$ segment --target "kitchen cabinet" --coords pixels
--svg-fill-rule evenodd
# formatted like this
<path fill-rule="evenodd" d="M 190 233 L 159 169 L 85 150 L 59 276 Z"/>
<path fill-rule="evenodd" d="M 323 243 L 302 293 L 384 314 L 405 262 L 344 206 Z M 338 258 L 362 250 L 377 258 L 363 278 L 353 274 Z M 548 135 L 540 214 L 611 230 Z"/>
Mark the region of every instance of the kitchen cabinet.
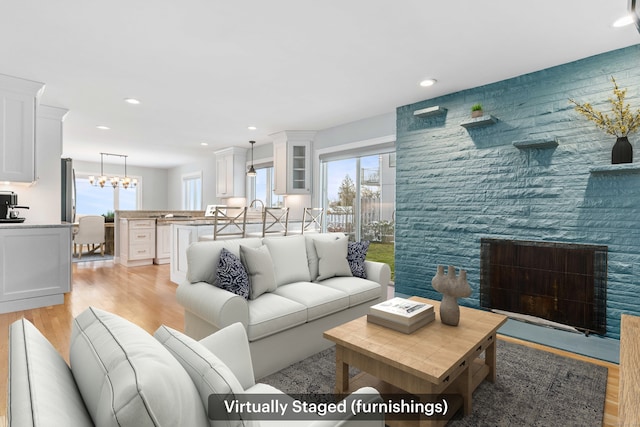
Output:
<path fill-rule="evenodd" d="M 152 264 L 155 257 L 156 243 L 156 219 L 119 219 L 119 262 L 128 267 L 146 265 Z"/>
<path fill-rule="evenodd" d="M 0 151 L 2 155 L 0 162 L 0 181 L 15 182 L 25 182 L 30 183 L 36 180 L 35 147 L 35 131 L 36 109 L 41 94 L 44 88 L 44 84 L 0 74 Z"/>
<path fill-rule="evenodd" d="M 274 193 L 279 194 L 310 194 L 312 190 L 311 179 L 311 159 L 312 141 L 316 132 L 308 131 L 285 131 L 272 135 L 274 151 Z"/>
<path fill-rule="evenodd" d="M 246 156 L 247 150 L 243 148 L 235 147 L 231 147 L 226 149 L 215 152 L 216 160 L 216 196 L 219 198 L 245 197 Z"/>
<path fill-rule="evenodd" d="M 188 267 L 187 258 L 187 248 L 193 243 L 199 241 L 200 236 L 213 234 L 213 225 L 201 223 L 175 224 L 172 224 L 172 246 L 170 258 L 170 280 L 175 283 L 178 284 L 186 280 Z"/>
<path fill-rule="evenodd" d="M 0 313 L 14 312 L 64 303 L 64 294 L 71 291 L 71 224 L 8 224 L 0 226 L 0 294 Z"/>
<path fill-rule="evenodd" d="M 166 264 L 170 262 L 171 246 L 171 224 L 167 223 L 162 224 L 158 223 L 156 226 L 156 249 L 154 261 L 155 264 Z"/>

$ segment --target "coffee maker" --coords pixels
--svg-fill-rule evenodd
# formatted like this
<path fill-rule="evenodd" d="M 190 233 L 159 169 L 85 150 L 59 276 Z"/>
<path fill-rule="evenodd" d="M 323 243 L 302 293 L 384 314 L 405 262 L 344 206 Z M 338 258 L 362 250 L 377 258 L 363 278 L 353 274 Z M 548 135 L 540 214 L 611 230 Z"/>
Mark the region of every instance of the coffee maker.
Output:
<path fill-rule="evenodd" d="M 25 218 L 18 216 L 19 212 L 13 209 L 30 209 L 26 206 L 18 206 L 18 200 L 17 196 L 14 192 L 8 191 L 0 191 L 0 223 L 21 223 L 25 221 Z"/>

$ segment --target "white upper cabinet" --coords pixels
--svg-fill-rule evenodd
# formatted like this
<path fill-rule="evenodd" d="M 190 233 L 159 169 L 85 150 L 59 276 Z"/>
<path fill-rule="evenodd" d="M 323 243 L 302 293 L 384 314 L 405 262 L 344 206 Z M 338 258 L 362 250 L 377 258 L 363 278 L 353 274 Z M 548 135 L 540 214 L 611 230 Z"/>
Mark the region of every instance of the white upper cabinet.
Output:
<path fill-rule="evenodd" d="M 35 125 L 36 109 L 45 84 L 4 75 L 0 75 L 0 181 L 19 182 L 32 182 L 36 180 L 35 159 Z"/>
<path fill-rule="evenodd" d="M 279 194 L 310 194 L 312 190 L 311 179 L 311 158 L 312 142 L 316 132 L 314 131 L 284 131 L 272 135 L 274 151 L 274 193 Z"/>
<path fill-rule="evenodd" d="M 215 152 L 216 158 L 216 196 L 219 198 L 245 197 L 246 154 L 247 150 L 243 148 L 231 147 L 226 149 Z"/>

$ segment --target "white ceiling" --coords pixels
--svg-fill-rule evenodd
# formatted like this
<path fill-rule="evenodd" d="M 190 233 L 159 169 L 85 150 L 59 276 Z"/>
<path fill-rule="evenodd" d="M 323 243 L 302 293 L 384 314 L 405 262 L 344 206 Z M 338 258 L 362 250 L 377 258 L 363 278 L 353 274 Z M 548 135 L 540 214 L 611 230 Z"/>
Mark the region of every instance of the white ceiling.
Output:
<path fill-rule="evenodd" d="M 640 36 L 634 26 L 615 29 L 610 24 L 627 12 L 627 0 L 540 0 L 533 2 L 464 0 L 460 1 L 392 0 L 107 0 L 19 0 L 0 3 L 0 73 L 46 83 L 41 103 L 70 109 L 64 124 L 64 155 L 78 160 L 99 161 L 99 151 L 128 154 L 130 165 L 169 167 L 198 160 L 217 149 L 233 145 L 249 147 L 248 140 L 255 139 L 259 144 L 271 141 L 268 135 L 283 130 L 318 130 L 393 111 L 399 106 L 527 73 L 640 42 Z M 420 88 L 417 83 L 428 76 L 439 81 L 433 88 Z M 139 98 L 143 103 L 135 106 L 122 102 L 127 97 Z M 108 125 L 112 130 L 98 130 L 96 125 Z M 249 124 L 259 129 L 249 132 Z"/>

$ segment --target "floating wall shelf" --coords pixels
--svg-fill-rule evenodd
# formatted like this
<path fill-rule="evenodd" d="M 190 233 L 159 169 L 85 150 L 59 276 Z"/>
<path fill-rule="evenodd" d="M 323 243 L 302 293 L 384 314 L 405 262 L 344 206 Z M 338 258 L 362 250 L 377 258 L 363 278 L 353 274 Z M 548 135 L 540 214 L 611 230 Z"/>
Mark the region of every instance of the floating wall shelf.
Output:
<path fill-rule="evenodd" d="M 483 115 L 483 116 L 475 118 L 470 119 L 463 122 L 459 125 L 467 129 L 486 126 L 495 124 L 499 120 L 495 116 L 489 115 Z"/>
<path fill-rule="evenodd" d="M 422 118 L 434 116 L 444 114 L 447 112 L 447 109 L 443 107 L 439 106 L 433 106 L 431 107 L 430 107 L 414 111 L 414 116 Z"/>
<path fill-rule="evenodd" d="M 636 163 L 628 163 L 624 164 L 617 164 L 611 165 L 601 166 L 590 168 L 590 173 L 594 175 L 604 175 L 627 174 L 640 174 L 640 164 Z"/>
<path fill-rule="evenodd" d="M 559 144 L 555 138 L 548 138 L 544 139 L 538 139 L 526 140 L 514 141 L 513 144 L 516 148 L 521 149 L 533 149 L 540 148 L 538 149 L 551 148 L 556 148 Z"/>

